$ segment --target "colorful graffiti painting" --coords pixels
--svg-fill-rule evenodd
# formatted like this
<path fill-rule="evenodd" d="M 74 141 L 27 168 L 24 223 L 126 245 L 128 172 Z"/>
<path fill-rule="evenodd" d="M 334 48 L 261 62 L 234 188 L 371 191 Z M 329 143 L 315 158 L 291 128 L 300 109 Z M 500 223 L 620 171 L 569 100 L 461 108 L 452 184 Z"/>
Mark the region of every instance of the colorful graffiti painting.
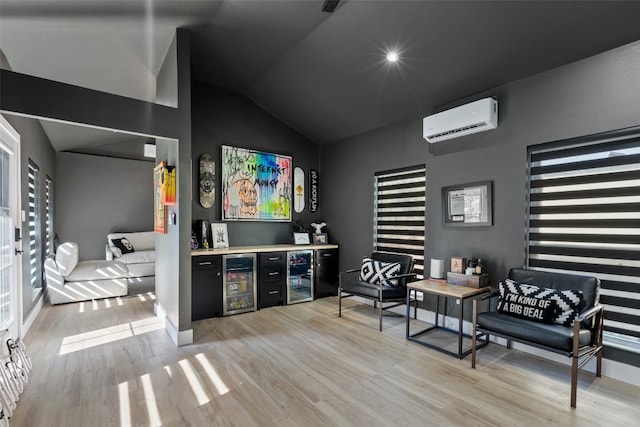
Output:
<path fill-rule="evenodd" d="M 222 146 L 221 164 L 222 186 L 222 220 L 287 221 L 291 221 L 292 195 L 292 160 L 290 156 L 281 155 L 228 146 Z"/>

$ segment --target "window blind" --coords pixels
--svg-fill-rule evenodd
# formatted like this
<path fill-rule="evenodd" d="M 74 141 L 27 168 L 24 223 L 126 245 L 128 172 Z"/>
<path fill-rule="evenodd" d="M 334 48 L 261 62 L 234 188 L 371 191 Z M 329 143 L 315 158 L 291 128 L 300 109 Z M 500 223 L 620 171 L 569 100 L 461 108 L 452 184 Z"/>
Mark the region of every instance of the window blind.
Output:
<path fill-rule="evenodd" d="M 32 160 L 29 160 L 28 167 L 28 202 L 29 206 L 28 219 L 29 241 L 29 257 L 30 279 L 32 290 L 38 290 L 42 285 L 41 249 L 40 242 L 39 222 L 40 222 L 38 189 L 37 187 L 39 168 Z"/>
<path fill-rule="evenodd" d="M 584 273 L 600 278 L 602 284 L 600 301 L 605 307 L 605 339 L 614 340 L 625 348 L 638 350 L 640 342 L 640 131 L 635 133 L 585 139 L 579 142 L 567 142 L 565 146 L 554 145 L 550 148 L 532 147 L 529 152 L 529 199 L 527 261 L 529 267 L 541 269 Z"/>
<path fill-rule="evenodd" d="M 420 279 L 424 277 L 425 213 L 426 191 L 426 169 L 424 164 L 406 168 L 379 172 L 375 174 L 374 240 L 374 250 L 400 253 L 413 255 L 415 266 L 414 270 Z"/>
<path fill-rule="evenodd" d="M 53 233 L 52 226 L 53 228 L 52 215 L 52 179 L 47 175 L 45 179 L 45 229 L 46 227 L 45 236 L 45 257 L 47 257 L 53 253 Z"/>

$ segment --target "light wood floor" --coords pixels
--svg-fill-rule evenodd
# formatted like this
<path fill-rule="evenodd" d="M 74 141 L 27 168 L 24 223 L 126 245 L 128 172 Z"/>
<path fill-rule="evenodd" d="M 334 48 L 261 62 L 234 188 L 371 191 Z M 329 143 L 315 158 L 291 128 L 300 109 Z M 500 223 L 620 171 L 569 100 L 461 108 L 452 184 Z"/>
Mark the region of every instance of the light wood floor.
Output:
<path fill-rule="evenodd" d="M 154 316 L 152 299 L 129 298 L 44 307 L 24 341 L 35 365 L 30 379 L 11 421 L 12 426 L 230 426 L 610 426 L 636 425 L 640 417 L 640 389 L 608 378 L 595 379 L 593 373 L 581 373 L 576 410 L 569 407 L 569 368 L 493 344 L 479 351 L 478 369 L 471 370 L 469 356 L 461 361 L 404 339 L 404 318 L 386 316 L 384 332 L 378 332 L 375 311 L 345 299 L 348 308 L 341 319 L 337 317 L 337 300 L 332 298 L 227 317 L 194 322 L 195 344 L 176 349 Z"/>

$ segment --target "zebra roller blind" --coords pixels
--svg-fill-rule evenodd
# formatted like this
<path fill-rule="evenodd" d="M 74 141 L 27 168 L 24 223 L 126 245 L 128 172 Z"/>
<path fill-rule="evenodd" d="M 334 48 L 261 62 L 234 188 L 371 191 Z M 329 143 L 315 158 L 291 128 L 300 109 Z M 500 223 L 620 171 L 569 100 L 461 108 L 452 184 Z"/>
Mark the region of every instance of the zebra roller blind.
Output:
<path fill-rule="evenodd" d="M 40 209 L 38 189 L 39 166 L 29 159 L 28 166 L 28 201 L 29 205 L 28 220 L 29 242 L 29 262 L 31 287 L 34 291 L 42 287 L 42 251 L 40 233 Z"/>
<path fill-rule="evenodd" d="M 529 202 L 527 260 L 529 268 L 585 273 L 599 277 L 602 283 L 600 302 L 605 306 L 604 335 L 627 349 L 638 349 L 640 342 L 640 131 L 612 134 L 605 137 L 600 136 L 544 147 L 531 147 L 529 153 Z"/>
<path fill-rule="evenodd" d="M 45 178 L 45 225 L 46 229 L 45 234 L 45 258 L 53 253 L 53 231 L 52 208 L 52 179 L 47 175 Z"/>
<path fill-rule="evenodd" d="M 424 277 L 425 214 L 426 188 L 426 169 L 424 164 L 406 168 L 379 172 L 375 174 L 374 240 L 374 250 L 400 253 L 413 255 L 415 266 L 414 270 L 420 279 Z"/>

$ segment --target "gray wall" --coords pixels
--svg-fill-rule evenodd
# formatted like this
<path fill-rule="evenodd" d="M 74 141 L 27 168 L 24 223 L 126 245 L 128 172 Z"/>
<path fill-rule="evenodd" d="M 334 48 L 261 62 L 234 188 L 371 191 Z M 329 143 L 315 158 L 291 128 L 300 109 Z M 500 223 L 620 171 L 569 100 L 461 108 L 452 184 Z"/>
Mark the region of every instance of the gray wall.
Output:
<path fill-rule="evenodd" d="M 28 162 L 30 158 L 41 168 L 37 184 L 39 188 L 40 199 L 41 237 L 43 252 L 46 244 L 45 237 L 46 230 L 45 223 L 45 180 L 47 175 L 53 179 L 54 191 L 54 197 L 56 192 L 55 163 L 55 153 L 41 125 L 37 120 L 7 114 L 3 115 L 20 135 L 21 157 L 20 161 L 21 175 L 21 208 L 26 214 L 26 221 L 21 224 L 23 240 L 22 245 L 24 253 L 22 257 L 22 276 L 23 320 L 27 318 L 41 294 L 33 295 L 31 287 L 30 265 L 28 253 L 29 244 L 28 237 L 28 214 L 29 210 L 28 199 Z M 54 200 L 54 215 L 57 206 Z"/>
<path fill-rule="evenodd" d="M 308 174 L 309 169 L 319 169 L 319 147 L 296 132 L 240 94 L 215 87 L 203 82 L 192 81 L 192 119 L 193 131 L 192 154 L 193 163 L 192 184 L 193 193 L 192 212 L 192 220 L 203 219 L 214 221 L 221 221 L 221 207 L 220 164 L 221 144 L 259 150 L 292 156 L 293 167 L 300 167 Z M 234 246 L 290 243 L 292 236 L 291 223 L 249 222 L 232 221 L 227 223 L 230 244 Z M 216 192 L 214 205 L 210 208 L 204 208 L 199 204 L 198 181 L 199 156 L 203 153 L 209 153 L 214 156 L 216 163 Z M 306 209 L 300 214 L 292 213 L 293 220 L 301 219 L 308 228 L 309 223 L 321 219 L 321 213 L 312 214 Z"/>
<path fill-rule="evenodd" d="M 157 302 L 165 312 L 167 320 L 171 325 L 168 329 L 177 345 L 192 343 L 191 318 L 191 256 L 190 241 L 191 219 L 191 103 L 190 39 L 188 30 L 178 29 L 161 69 L 157 86 L 158 99 L 168 102 L 176 99 L 178 107 L 177 112 L 178 120 L 174 127 L 179 139 L 157 139 L 156 162 L 167 161 L 168 166 L 176 166 L 176 204 L 167 210 L 175 212 L 177 220 L 175 224 L 167 224 L 167 234 L 156 234 L 156 290 Z"/>
<path fill-rule="evenodd" d="M 59 152 L 56 157 L 56 168 L 59 172 L 55 180 L 56 228 L 59 243 L 70 241 L 78 243 L 80 260 L 105 259 L 105 247 L 107 234 L 112 232 L 153 231 L 153 171 L 154 163 L 150 162 L 72 153 Z"/>
<path fill-rule="evenodd" d="M 495 283 L 506 275 L 508 268 L 524 265 L 525 249 L 524 245 L 527 146 L 552 141 L 640 125 L 640 41 L 527 79 L 509 84 L 447 106 L 443 109 L 485 96 L 496 96 L 499 100 L 499 129 L 435 144 L 429 144 L 422 139 L 421 116 L 391 126 L 321 147 L 323 212 L 334 237 L 341 246 L 341 267 L 357 266 L 362 256 L 372 249 L 373 175 L 375 171 L 397 168 L 425 162 L 427 166 L 427 198 L 425 254 L 427 258 L 456 256 L 481 257 Z M 442 224 L 441 187 L 446 186 L 491 179 L 494 183 L 494 226 L 485 228 L 445 228 Z M 640 365 L 638 356 L 625 361 Z M 617 360 L 625 360 L 625 356 L 616 355 Z"/>

